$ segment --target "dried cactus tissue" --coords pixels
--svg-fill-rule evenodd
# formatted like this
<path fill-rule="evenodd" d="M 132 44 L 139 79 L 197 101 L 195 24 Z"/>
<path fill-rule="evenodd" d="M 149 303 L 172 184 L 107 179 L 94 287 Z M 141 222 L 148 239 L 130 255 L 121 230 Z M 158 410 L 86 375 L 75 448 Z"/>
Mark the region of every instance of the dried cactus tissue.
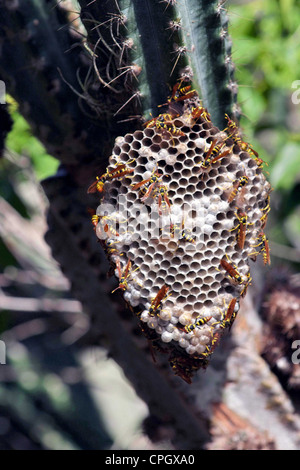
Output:
<path fill-rule="evenodd" d="M 92 219 L 96 234 L 105 250 L 119 283 L 115 290 L 122 291 L 125 300 L 145 332 L 166 353 L 174 373 L 190 384 L 197 369 L 206 367 L 225 330 L 230 330 L 238 312 L 240 300 L 246 293 L 251 281 L 249 262 L 262 253 L 264 264 L 270 263 L 269 246 L 264 231 L 270 207 L 270 186 L 263 172 L 264 163 L 250 144 L 243 141 L 237 124 L 226 114 L 226 128 L 222 131 L 214 125 L 208 112 L 202 105 L 197 92 L 180 80 L 175 85 L 162 113 L 146 122 L 142 129 L 116 139 L 106 172 L 92 183 L 87 192 L 100 194 L 100 203 Z"/>

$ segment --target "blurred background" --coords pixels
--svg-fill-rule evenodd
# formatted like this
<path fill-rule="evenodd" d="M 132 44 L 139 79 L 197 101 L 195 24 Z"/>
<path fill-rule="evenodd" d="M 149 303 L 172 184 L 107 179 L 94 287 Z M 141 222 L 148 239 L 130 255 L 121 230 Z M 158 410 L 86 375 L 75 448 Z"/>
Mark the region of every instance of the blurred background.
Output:
<path fill-rule="evenodd" d="M 7 94 L 6 100 L 13 123 L 0 164 L 0 339 L 7 348 L 1 350 L 7 364 L 0 365 L 0 449 L 99 449 L 108 448 L 137 449 L 156 448 L 143 434 L 141 423 L 147 415 L 147 407 L 137 396 L 114 361 L 106 357 L 105 351 L 96 346 L 80 345 L 80 338 L 89 329 L 89 320 L 78 301 L 71 296 L 69 283 L 52 257 L 44 236 L 47 229 L 46 215 L 48 203 L 39 182 L 56 173 L 59 164 L 31 134 L 29 125 L 18 112 L 18 104 Z M 268 164 L 265 171 L 273 189 L 271 196 L 271 209 L 266 230 L 271 250 L 271 265 L 265 272 L 270 285 L 286 285 L 288 293 L 299 301 L 300 226 L 300 4 L 296 0 L 229 1 L 223 6 L 229 8 L 230 32 L 233 44 L 232 49 L 239 89 L 238 98 L 242 112 L 241 125 L 245 138 Z M 300 372 L 294 370 L 285 375 L 285 369 L 279 370 L 278 358 L 266 351 L 267 360 L 289 390 L 297 393 L 300 381 Z M 299 302 L 295 308 L 295 325 L 300 324 Z M 286 292 L 277 301 L 288 302 Z M 300 330 L 294 327 L 294 340 Z"/>

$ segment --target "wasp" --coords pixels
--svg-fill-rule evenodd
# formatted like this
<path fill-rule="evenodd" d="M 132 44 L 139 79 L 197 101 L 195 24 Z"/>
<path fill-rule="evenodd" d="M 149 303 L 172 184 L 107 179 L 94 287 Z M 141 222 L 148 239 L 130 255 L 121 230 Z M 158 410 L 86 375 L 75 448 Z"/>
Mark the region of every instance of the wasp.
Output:
<path fill-rule="evenodd" d="M 172 122 L 175 118 L 179 116 L 179 114 L 171 114 L 163 113 L 165 114 L 161 114 L 155 118 L 153 118 L 145 123 L 144 124 L 147 128 L 151 127 L 155 127 L 158 129 L 162 129 L 168 131 L 171 135 L 176 136 L 183 136 L 185 135 L 180 129 L 176 128 Z"/>
<path fill-rule="evenodd" d="M 222 334 L 222 330 L 227 328 L 231 329 L 232 326 L 237 314 L 235 311 L 235 307 L 237 299 L 233 298 L 230 302 L 227 308 L 226 312 L 221 320 L 217 322 L 212 324 L 211 326 L 217 325 L 216 331 L 214 331 L 210 345 L 211 346 L 206 346 L 206 353 L 203 353 L 204 356 L 208 356 L 212 354 L 220 340 Z"/>
<path fill-rule="evenodd" d="M 250 144 L 242 141 L 241 140 L 240 145 L 241 149 L 244 151 L 249 153 L 253 158 L 256 162 L 257 166 L 262 170 L 264 165 L 269 165 L 261 158 L 259 158 L 259 156 L 258 152 L 255 151 Z"/>
<path fill-rule="evenodd" d="M 149 120 L 144 123 L 143 126 L 145 126 L 147 128 L 157 127 L 157 122 L 167 122 L 171 121 L 175 118 L 179 116 L 179 114 L 173 114 L 163 113 L 165 114 L 160 114 L 156 117 Z"/>
<path fill-rule="evenodd" d="M 177 375 L 181 378 L 187 383 L 190 384 L 192 383 L 192 379 L 193 373 L 189 368 L 183 361 L 176 357 L 169 359 L 169 362 L 175 375 Z"/>
<path fill-rule="evenodd" d="M 104 185 L 106 181 L 117 178 L 120 178 L 129 174 L 133 172 L 134 170 L 135 169 L 130 169 L 124 164 L 118 164 L 116 167 L 111 170 L 107 170 L 101 177 L 96 176 L 96 181 L 90 185 L 87 191 L 87 193 L 94 193 L 97 191 L 101 193 L 102 193 L 104 189 Z"/>
<path fill-rule="evenodd" d="M 100 216 L 96 214 L 93 214 L 91 218 L 92 223 L 94 227 L 96 227 L 100 219 Z"/>
<path fill-rule="evenodd" d="M 116 229 L 118 226 L 120 229 L 120 225 L 125 223 L 130 219 L 124 219 L 122 220 L 117 217 L 113 217 L 106 215 L 102 216 L 94 215 L 92 218 L 92 223 L 94 224 L 95 228 L 100 220 L 101 227 L 108 236 L 109 237 L 119 237 L 119 233 Z M 122 227 L 122 232 L 124 235 L 125 231 Z M 127 230 L 126 233 L 128 233 Z"/>
<path fill-rule="evenodd" d="M 233 120 L 232 121 L 226 113 L 225 116 L 225 117 L 228 122 L 228 124 L 227 126 L 224 130 L 228 135 L 229 138 L 233 138 L 234 141 L 238 143 L 243 141 L 241 139 L 239 136 L 239 130 L 236 124 Z"/>
<path fill-rule="evenodd" d="M 114 236 L 119 237 L 119 233 L 116 231 L 115 226 L 115 219 L 113 219 L 108 216 L 98 216 L 98 222 L 99 220 L 101 221 L 101 225 L 104 231 L 109 237 L 113 237 Z"/>
<path fill-rule="evenodd" d="M 244 247 L 245 240 L 246 236 L 246 231 L 247 225 L 253 225 L 253 223 L 246 222 L 248 218 L 246 213 L 239 209 L 237 213 L 235 214 L 238 219 L 238 225 L 230 230 L 231 231 L 238 229 L 237 240 L 238 247 L 242 250 Z"/>
<path fill-rule="evenodd" d="M 238 271 L 236 266 L 232 263 L 229 262 L 224 259 L 223 258 L 220 262 L 220 263 L 222 267 L 227 273 L 230 277 L 240 285 L 244 285 L 245 286 L 240 295 L 242 296 L 245 294 L 246 290 L 251 283 L 252 280 L 250 276 L 250 272 L 247 276 L 247 277 L 246 281 Z M 226 254 L 227 259 L 229 259 L 227 255 Z"/>
<path fill-rule="evenodd" d="M 189 356 L 191 357 L 183 356 L 179 356 L 176 352 L 171 354 L 168 360 L 175 374 L 182 378 L 186 383 L 191 384 L 194 373 L 201 368 L 206 368 L 208 364 L 208 360 L 195 356 Z"/>
<path fill-rule="evenodd" d="M 101 223 L 101 228 L 100 233 L 102 233 L 102 228 L 104 231 L 108 236 L 109 237 L 114 237 L 112 236 L 118 237 L 119 235 L 115 228 L 115 223 L 116 219 L 108 216 L 101 216 L 94 213 L 91 217 L 91 220 L 95 231 L 97 227 L 99 222 Z"/>
<path fill-rule="evenodd" d="M 181 224 L 177 223 L 173 224 L 171 224 L 171 232 L 172 236 L 178 238 L 178 239 L 182 239 L 190 243 L 195 243 L 195 236 L 194 238 L 190 229 L 184 227 L 184 220 Z"/>
<path fill-rule="evenodd" d="M 254 156 L 254 160 L 255 160 L 257 165 L 259 169 L 263 170 L 263 166 L 265 165 L 268 166 L 267 162 L 266 162 L 262 159 L 258 157 Z M 254 152 L 253 148 L 252 151 Z"/>
<path fill-rule="evenodd" d="M 150 197 L 152 192 L 161 179 L 163 175 L 158 172 L 157 170 L 153 170 L 152 174 L 151 175 L 148 179 L 142 180 L 141 182 L 131 185 L 133 190 L 136 190 L 143 187 L 144 186 L 143 191 L 144 189 L 144 194 L 141 200 L 143 202 L 148 198 Z"/>
<path fill-rule="evenodd" d="M 145 128 L 150 128 L 155 127 L 156 122 L 160 115 L 154 118 L 151 118 L 151 119 L 143 123 L 143 126 L 147 127 Z M 172 119 L 172 116 L 171 115 L 167 115 L 167 116 L 171 116 Z M 150 114 L 151 116 L 151 113 Z"/>
<path fill-rule="evenodd" d="M 220 327 L 213 333 L 212 337 L 211 342 L 209 346 L 207 344 L 206 348 L 206 352 L 202 353 L 203 357 L 209 357 L 214 351 L 221 338 L 223 328 L 221 327 Z M 220 322 L 217 323 L 220 324 Z"/>
<path fill-rule="evenodd" d="M 191 90 L 191 85 L 185 86 L 186 87 L 181 87 L 182 81 L 181 79 L 181 81 L 174 85 L 171 96 L 168 100 L 168 104 L 169 103 L 173 101 L 177 101 L 176 102 L 185 100 L 193 97 L 197 94 L 196 90 Z"/>
<path fill-rule="evenodd" d="M 120 289 L 124 291 L 127 289 L 128 284 L 128 280 L 132 273 L 138 270 L 140 268 L 139 267 L 132 271 L 132 263 L 130 259 L 128 261 L 123 271 L 122 272 L 120 261 L 118 258 L 116 261 L 116 265 L 118 272 L 119 281 L 119 286 L 111 292 L 113 293 L 117 290 Z"/>
<path fill-rule="evenodd" d="M 225 114 L 225 118 L 226 118 L 228 122 L 228 126 L 223 130 L 228 133 L 228 137 L 233 139 L 235 143 L 236 143 L 240 146 L 241 150 L 245 151 L 249 153 L 254 156 L 257 163 L 260 168 L 262 168 L 262 167 L 265 162 L 261 159 L 260 159 L 258 154 L 252 147 L 249 143 L 244 142 L 240 136 L 238 127 L 237 127 L 236 123 L 232 120 L 231 120 L 227 114 Z"/>
<path fill-rule="evenodd" d="M 195 237 L 192 236 L 192 233 L 190 229 L 184 227 L 184 224 L 182 227 L 182 239 L 190 243 L 192 243 L 194 244 L 196 240 L 195 241 Z"/>
<path fill-rule="evenodd" d="M 238 179 L 233 185 L 233 188 L 228 197 L 228 201 L 229 203 L 233 201 L 239 191 L 242 191 L 245 186 L 249 181 L 249 178 L 245 175 L 244 175 Z"/>
<path fill-rule="evenodd" d="M 231 152 L 232 148 L 228 149 L 225 151 L 221 153 L 219 152 L 225 147 L 225 143 L 221 142 L 218 145 L 218 139 L 214 139 L 212 142 L 208 151 L 206 154 L 205 158 L 201 165 L 200 165 L 202 169 L 206 170 L 207 169 L 214 163 L 228 155 Z"/>
<path fill-rule="evenodd" d="M 264 229 L 267 221 L 268 214 L 270 211 L 270 195 L 268 195 L 266 205 L 262 210 L 264 213 L 260 219 L 260 220 L 262 224 L 262 229 Z"/>
<path fill-rule="evenodd" d="M 230 331 L 237 314 L 237 312 L 235 312 L 235 308 L 237 300 L 236 298 L 232 298 L 228 306 L 227 311 L 225 315 L 224 319 L 222 322 L 223 325 L 224 323 L 224 328 L 229 328 Z"/>
<path fill-rule="evenodd" d="M 194 107 L 191 112 L 191 116 L 193 120 L 194 119 L 195 122 L 200 118 L 204 119 L 205 121 L 209 122 L 211 121 L 211 117 L 206 108 L 204 108 L 200 106 L 196 107 Z"/>
<path fill-rule="evenodd" d="M 155 298 L 153 300 L 152 298 L 151 304 L 149 310 L 149 314 L 150 316 L 154 316 L 157 311 L 161 306 L 162 301 L 169 297 L 171 294 L 172 293 L 168 294 L 169 288 L 168 286 L 164 285 L 163 285 L 158 292 Z"/>
<path fill-rule="evenodd" d="M 266 162 L 261 158 L 259 158 L 259 156 L 258 152 L 255 151 L 250 144 L 242 141 L 241 140 L 240 145 L 241 149 L 244 151 L 249 153 L 253 158 L 256 162 L 257 165 L 259 169 L 263 170 L 263 166 L 265 165 L 268 166 L 267 162 Z"/>
<path fill-rule="evenodd" d="M 230 302 L 228 306 L 225 314 L 220 322 L 217 322 L 217 323 L 221 329 L 229 328 L 230 329 L 231 328 L 236 317 L 235 307 L 237 299 L 235 298 L 233 298 Z M 214 325 L 213 323 L 212 327 Z"/>
<path fill-rule="evenodd" d="M 258 240 L 260 242 L 256 245 L 251 246 L 254 247 L 261 247 L 259 251 L 260 252 L 256 252 L 249 254 L 252 255 L 256 255 L 260 253 L 262 253 L 264 265 L 268 264 L 270 265 L 271 264 L 270 257 L 270 252 L 269 243 L 267 238 L 265 234 L 261 231 L 258 235 Z"/>
<path fill-rule="evenodd" d="M 227 132 L 229 138 L 232 138 L 236 144 L 240 146 L 242 150 L 247 151 L 247 148 L 250 147 L 248 143 L 243 142 L 240 136 L 238 127 L 237 127 L 236 123 L 232 120 L 231 120 L 227 114 L 225 114 L 225 117 L 228 122 L 228 124 L 224 131 Z"/>
<path fill-rule="evenodd" d="M 198 317 L 194 323 L 187 325 L 184 327 L 184 331 L 187 333 L 189 333 L 192 331 L 196 328 L 200 326 L 202 326 L 209 322 L 209 320 L 213 317 L 211 316 L 207 317 Z"/>
<path fill-rule="evenodd" d="M 167 115 L 161 114 L 158 118 L 155 123 L 156 128 L 158 129 L 162 129 L 168 131 L 171 135 L 176 136 L 184 136 L 185 134 L 173 124 L 172 123 L 170 119 L 167 117 L 171 116 L 167 114 Z"/>
<path fill-rule="evenodd" d="M 170 211 L 171 205 L 168 195 L 167 187 L 163 185 L 160 185 L 157 190 L 156 192 L 158 196 L 157 198 L 158 200 L 158 207 L 159 213 L 161 216 L 163 212 Z"/>
<path fill-rule="evenodd" d="M 242 277 L 237 270 L 237 267 L 224 259 L 223 258 L 220 262 L 220 263 L 222 267 L 232 279 L 233 279 L 239 284 L 243 284 L 244 282 L 243 278 Z"/>
<path fill-rule="evenodd" d="M 221 330 L 216 330 L 218 331 L 214 332 L 213 337 L 211 343 L 209 347 L 207 345 L 207 354 L 212 354 L 214 351 L 217 345 L 218 344 L 221 337 Z"/>
<path fill-rule="evenodd" d="M 100 218 L 96 213 L 94 209 L 90 208 L 89 209 L 88 207 L 87 212 L 90 214 L 91 218 L 92 225 L 94 226 L 94 231 L 100 219 Z"/>
<path fill-rule="evenodd" d="M 259 159 L 259 155 L 258 152 L 255 151 L 250 144 L 243 141 L 241 141 L 240 146 L 242 150 L 249 153 L 255 157 L 255 161 L 256 160 L 264 162 L 263 161 L 262 159 Z"/>
<path fill-rule="evenodd" d="M 207 169 L 213 162 L 214 155 L 219 153 L 219 151 L 226 145 L 222 143 L 222 144 L 217 145 L 218 141 L 218 139 L 214 139 L 211 143 L 211 144 L 208 151 L 207 152 L 203 162 L 202 162 L 201 166 L 203 169 Z"/>
<path fill-rule="evenodd" d="M 172 93 L 170 97 L 168 97 L 167 101 L 168 102 L 158 106 L 161 107 L 169 104 L 172 102 L 179 102 L 193 97 L 197 95 L 197 94 L 196 90 L 189 90 L 191 89 L 191 85 L 185 86 L 186 87 L 181 87 L 182 81 L 181 79 L 181 81 L 175 84 L 172 90 Z"/>
<path fill-rule="evenodd" d="M 113 246 L 118 242 L 116 241 L 108 240 L 107 242 L 106 240 L 104 247 L 105 251 L 107 254 L 108 255 L 118 254 L 119 256 L 123 256 L 122 252 L 120 255 L 119 251 Z"/>

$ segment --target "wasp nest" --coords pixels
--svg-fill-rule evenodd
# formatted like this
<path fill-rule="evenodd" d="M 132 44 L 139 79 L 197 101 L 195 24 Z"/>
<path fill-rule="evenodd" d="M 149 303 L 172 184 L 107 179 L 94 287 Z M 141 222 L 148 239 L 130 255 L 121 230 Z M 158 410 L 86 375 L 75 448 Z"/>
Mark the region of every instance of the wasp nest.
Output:
<path fill-rule="evenodd" d="M 262 171 L 263 162 L 249 145 L 242 141 L 235 124 L 227 116 L 228 126 L 223 132 L 214 126 L 207 111 L 199 105 L 199 99 L 194 95 L 191 99 L 181 100 L 181 110 L 174 112 L 169 104 L 168 112 L 145 123 L 145 129 L 117 138 L 107 170 L 90 188 L 90 192 L 98 190 L 103 196 L 93 220 L 97 235 L 102 240 L 119 282 L 119 287 L 124 293 L 124 298 L 135 311 L 144 331 L 170 352 L 169 360 L 175 372 L 190 384 L 193 373 L 200 367 L 205 367 L 224 330 L 231 327 L 239 308 L 239 298 L 244 295 L 250 283 L 249 257 L 254 259 L 261 251 L 265 262 L 269 263 L 269 250 L 267 240 L 263 232 L 269 210 L 270 187 Z"/>

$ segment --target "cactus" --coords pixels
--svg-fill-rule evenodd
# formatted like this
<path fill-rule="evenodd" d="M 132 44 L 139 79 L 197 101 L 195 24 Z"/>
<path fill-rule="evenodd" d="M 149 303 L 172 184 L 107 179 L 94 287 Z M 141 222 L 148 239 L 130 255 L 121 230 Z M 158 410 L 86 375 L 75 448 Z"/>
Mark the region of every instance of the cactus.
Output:
<path fill-rule="evenodd" d="M 227 31 L 228 20 L 224 9 L 215 1 L 183 1 L 177 2 L 165 1 L 157 2 L 153 1 L 143 2 L 126 0 L 105 2 L 105 6 L 81 0 L 81 18 L 88 32 L 87 39 L 90 47 L 98 56 L 96 61 L 101 80 L 117 94 L 122 82 L 125 90 L 131 93 L 131 104 L 144 115 L 151 111 L 156 111 L 157 106 L 165 102 L 170 90 L 179 78 L 188 81 L 203 97 L 204 104 L 209 110 L 216 125 L 222 127 L 225 122 L 224 117 L 226 113 L 238 119 L 236 86 L 233 75 L 234 68 L 231 58 L 231 45 Z M 111 53 L 109 72 L 106 63 L 102 64 L 104 54 Z M 127 65 L 129 72 L 124 73 Z"/>
<path fill-rule="evenodd" d="M 71 282 L 73 295 L 78 298 L 92 321 L 93 326 L 86 341 L 104 344 L 110 354 L 123 369 L 126 376 L 149 407 L 148 435 L 165 433 L 175 447 L 183 449 L 202 449 L 210 439 L 209 426 L 213 413 L 211 400 L 217 399 L 223 385 L 217 391 L 212 383 L 223 384 L 225 372 L 209 367 L 213 377 L 211 384 L 203 375 L 196 375 L 193 385 L 188 385 L 173 375 L 163 354 L 155 356 L 156 364 L 152 359 L 152 341 L 141 335 L 135 316 L 123 307 L 122 299 L 112 298 L 109 294 L 115 286 L 113 279 L 107 279 L 108 262 L 96 241 L 86 208 L 96 209 L 98 199 L 92 194 L 86 194 L 87 188 L 107 165 L 116 138 L 143 129 L 142 122 L 162 112 L 158 106 L 166 103 L 177 82 L 197 91 L 215 126 L 222 130 L 226 126 L 225 113 L 238 122 L 237 88 L 231 56 L 231 45 L 227 30 L 228 22 L 223 1 L 209 0 L 113 0 L 101 1 L 79 0 L 78 17 L 70 12 L 76 9 L 76 3 L 71 1 L 69 9 L 64 8 L 65 2 L 53 1 L 1 0 L 0 5 L 0 35 L 2 46 L 0 53 L 0 77 L 6 82 L 8 91 L 19 103 L 20 111 L 31 124 L 33 132 L 62 164 L 58 174 L 43 181 L 42 185 L 49 200 L 47 240 L 56 259 Z M 278 405 L 276 419 L 279 427 L 283 409 Z M 256 358 L 249 354 L 249 377 Z M 257 390 L 254 399 L 259 400 L 263 392 Z M 267 378 L 262 366 L 257 373 Z M 296 441 L 292 431 L 289 439 Z"/>

